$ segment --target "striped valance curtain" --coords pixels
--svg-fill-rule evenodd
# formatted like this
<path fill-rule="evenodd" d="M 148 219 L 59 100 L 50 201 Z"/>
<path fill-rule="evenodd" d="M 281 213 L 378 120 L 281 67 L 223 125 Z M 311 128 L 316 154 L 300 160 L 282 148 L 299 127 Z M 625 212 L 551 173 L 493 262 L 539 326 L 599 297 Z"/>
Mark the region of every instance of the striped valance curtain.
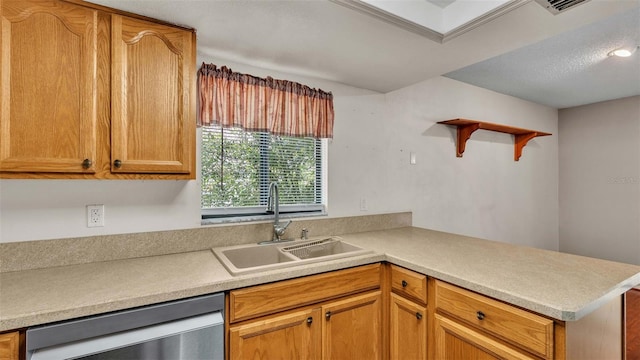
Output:
<path fill-rule="evenodd" d="M 262 131 L 278 135 L 323 138 L 332 138 L 334 117 L 333 98 L 331 93 L 286 80 L 277 80 L 270 77 L 262 78 L 234 72 L 225 66 L 218 68 L 215 64 L 202 64 L 198 73 L 199 103 L 198 126 L 215 125 L 226 127 L 240 127 L 247 131 Z"/>

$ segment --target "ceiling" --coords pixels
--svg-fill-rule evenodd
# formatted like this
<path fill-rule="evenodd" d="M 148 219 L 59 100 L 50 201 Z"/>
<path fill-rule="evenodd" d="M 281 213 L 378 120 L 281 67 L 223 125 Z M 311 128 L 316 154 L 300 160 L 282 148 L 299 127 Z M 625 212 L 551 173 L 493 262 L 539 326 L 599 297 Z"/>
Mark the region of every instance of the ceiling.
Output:
<path fill-rule="evenodd" d="M 442 42 L 371 15 L 344 5 L 345 0 L 91 0 L 100 4 L 190 27 L 197 29 L 199 58 L 212 60 L 221 65 L 238 63 L 269 70 L 328 80 L 380 92 L 389 92 L 434 77 L 442 75 L 557 108 L 568 107 L 620 97 L 616 91 L 624 82 L 627 89 L 623 96 L 640 95 L 637 85 L 640 81 L 639 51 L 628 59 L 602 58 L 602 52 L 616 47 L 623 40 L 640 42 L 639 10 L 640 0 L 591 0 L 555 16 L 534 1 L 520 0 L 506 12 L 482 22 L 469 23 L 455 37 Z M 428 0 L 445 10 L 484 0 Z M 410 5 L 420 0 L 385 0 Z M 615 25 L 620 21 L 626 21 L 623 26 Z"/>
<path fill-rule="evenodd" d="M 553 37 L 545 40 L 446 74 L 444 76 L 481 87 L 558 108 L 563 108 L 636 95 L 640 95 L 640 51 L 629 58 L 611 57 L 607 55 L 611 50 L 621 47 L 637 47 L 640 43 L 640 8 L 618 14 L 597 22 Z"/>
<path fill-rule="evenodd" d="M 461 34 L 455 30 L 463 30 L 462 33 L 524 4 L 530 0 L 483 0 L 479 1 L 459 0 L 402 0 L 398 1 L 388 0 L 330 0 L 336 3 L 414 32 L 441 43 Z M 563 1 L 589 1 L 587 0 L 559 0 Z"/>
<path fill-rule="evenodd" d="M 457 0 L 426 0 L 429 2 L 433 4 L 442 8 L 446 8 L 449 5 L 456 1 Z"/>

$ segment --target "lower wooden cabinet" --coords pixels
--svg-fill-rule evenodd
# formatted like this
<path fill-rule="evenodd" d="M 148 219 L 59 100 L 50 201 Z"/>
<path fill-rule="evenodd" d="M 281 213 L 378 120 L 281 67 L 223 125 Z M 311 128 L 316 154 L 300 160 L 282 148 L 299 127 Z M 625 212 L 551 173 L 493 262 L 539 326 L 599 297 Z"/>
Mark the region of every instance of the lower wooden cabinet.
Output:
<path fill-rule="evenodd" d="M 476 340 L 485 344 L 490 344 L 485 339 L 493 338 L 497 340 L 493 349 L 502 349 L 497 345 L 504 344 L 504 359 L 524 359 L 533 357 L 521 356 L 517 355 L 527 353 L 542 359 L 554 359 L 554 321 L 549 319 L 447 283 L 435 280 L 435 299 L 436 339 L 439 335 L 440 340 L 436 340 L 436 353 L 447 354 L 453 350 L 447 347 L 443 351 L 442 346 L 449 343 L 442 340 L 451 338 L 454 334 L 468 344 L 473 344 Z M 512 354 L 505 351 L 510 347 L 516 349 Z M 468 338 L 461 335 L 468 334 Z M 484 349 L 486 346 L 477 346 Z M 448 355 L 442 358 L 450 358 Z"/>
<path fill-rule="evenodd" d="M 388 313 L 389 323 L 389 358 L 393 360 L 402 360 L 406 359 L 417 360 L 426 360 L 428 355 L 428 328 L 427 287 L 427 276 L 392 264 L 388 264 L 390 287 Z"/>
<path fill-rule="evenodd" d="M 229 314 L 227 318 L 228 336 L 228 359 L 383 359 L 383 315 L 383 297 L 380 286 L 383 273 L 381 264 L 373 264 L 353 268 L 234 290 L 229 293 Z"/>
<path fill-rule="evenodd" d="M 229 359 L 382 359 L 381 348 L 381 291 L 376 291 L 358 295 L 351 296 L 316 307 L 307 308 L 259 318 L 230 326 L 229 331 Z"/>
<path fill-rule="evenodd" d="M 260 318 L 240 325 L 230 327 L 229 334 L 230 352 L 230 359 L 299 359 L 303 360 L 320 359 L 322 332 L 321 334 L 322 321 L 320 308 L 297 310 L 264 319 Z"/>
<path fill-rule="evenodd" d="M 433 357 L 438 360 L 443 359 L 535 359 L 557 360 L 574 359 L 586 360 L 623 359 L 622 304 L 621 296 L 614 298 L 587 315 L 576 321 L 557 321 L 435 279 L 430 279 L 434 306 L 430 311 L 430 315 L 433 320 Z"/>
<path fill-rule="evenodd" d="M 436 314 L 434 320 L 435 342 L 435 359 L 475 359 L 490 360 L 494 359 L 499 360 L 534 360 L 538 358 L 519 351 L 510 347 L 503 342 L 499 341 L 471 328 L 446 317 Z"/>
<path fill-rule="evenodd" d="M 322 359 L 382 359 L 381 345 L 382 332 L 381 325 L 382 297 L 380 291 L 353 296 L 321 306 L 324 315 L 322 343 L 323 350 Z"/>
<path fill-rule="evenodd" d="M 385 264 L 373 264 L 230 291 L 227 322 L 227 355 L 229 359 L 321 359 L 476 360 L 509 359 L 519 360 L 622 359 L 622 311 L 620 298 L 613 299 L 578 321 L 558 321 L 409 270 Z M 0 355 L 6 347 L 0 336 Z"/>
<path fill-rule="evenodd" d="M 17 360 L 21 359 L 20 354 L 20 333 L 17 331 L 12 332 L 0 334 L 0 360 Z"/>
<path fill-rule="evenodd" d="M 428 327 L 427 310 L 426 306 L 414 302 L 392 293 L 390 299 L 390 359 L 395 360 L 413 359 L 414 360 L 427 360 L 427 331 Z"/>

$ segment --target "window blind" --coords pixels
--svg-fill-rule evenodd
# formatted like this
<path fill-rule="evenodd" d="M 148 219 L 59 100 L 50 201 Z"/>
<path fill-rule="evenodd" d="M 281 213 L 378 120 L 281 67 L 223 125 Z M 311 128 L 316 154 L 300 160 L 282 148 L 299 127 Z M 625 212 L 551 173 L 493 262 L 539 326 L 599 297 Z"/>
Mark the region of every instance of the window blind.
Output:
<path fill-rule="evenodd" d="M 202 128 L 202 203 L 203 213 L 212 216 L 264 213 L 268 195 L 269 184 L 274 181 L 278 181 L 281 212 L 322 211 L 322 143 L 320 139 L 272 135 L 265 132 L 251 132 L 238 128 L 223 128 L 219 126 L 207 126 Z"/>

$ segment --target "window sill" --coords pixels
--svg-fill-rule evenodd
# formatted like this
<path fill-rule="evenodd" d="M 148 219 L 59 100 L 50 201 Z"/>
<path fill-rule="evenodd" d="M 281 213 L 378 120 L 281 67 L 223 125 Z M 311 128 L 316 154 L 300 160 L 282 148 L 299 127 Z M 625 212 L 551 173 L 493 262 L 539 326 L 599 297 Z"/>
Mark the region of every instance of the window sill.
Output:
<path fill-rule="evenodd" d="M 266 221 L 274 221 L 274 214 L 268 214 L 266 215 L 260 215 L 238 216 L 226 217 L 204 218 L 201 221 L 201 225 L 233 224 L 234 223 L 259 222 Z M 288 213 L 280 214 L 280 219 L 288 220 L 291 219 L 298 219 L 316 217 L 327 216 L 327 212 L 305 212 L 301 213 Z"/>

